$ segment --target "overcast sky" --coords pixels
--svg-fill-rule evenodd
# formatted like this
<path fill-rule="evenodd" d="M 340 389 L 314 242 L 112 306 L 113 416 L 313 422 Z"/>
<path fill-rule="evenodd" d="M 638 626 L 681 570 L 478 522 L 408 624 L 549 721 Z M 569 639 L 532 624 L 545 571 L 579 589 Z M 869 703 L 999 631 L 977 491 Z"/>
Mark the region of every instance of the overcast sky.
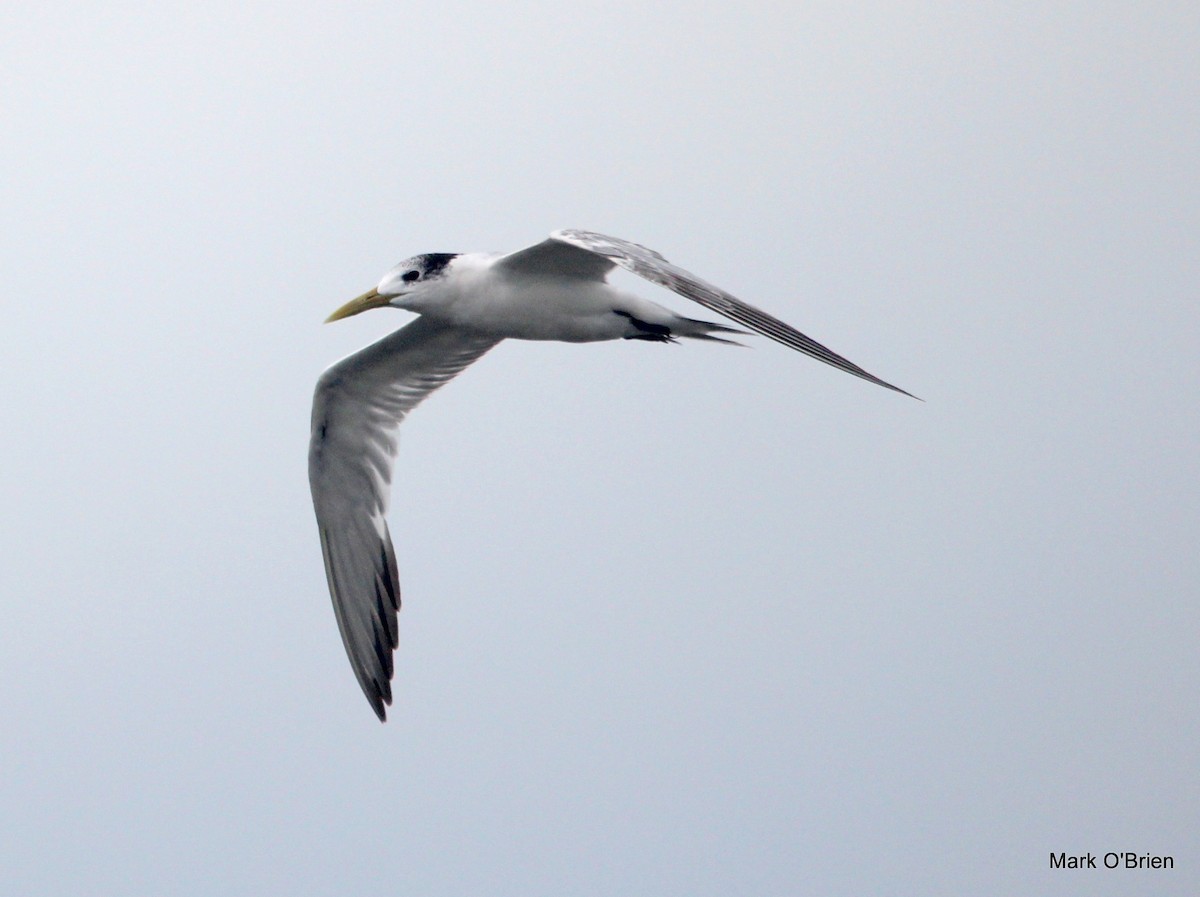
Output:
<path fill-rule="evenodd" d="M 35 895 L 533 895 L 1196 894 L 1199 887 L 1200 512 L 1200 8 L 1194 3 L 868 4 L 422 3 L 385 4 L 8 4 L 0 14 L 0 257 L 7 291 L 0 358 L 5 420 L 0 527 L 0 892 Z M 750 351 L 703 345 L 505 343 L 416 411 L 404 427 L 391 516 L 404 590 L 393 712 L 381 727 L 354 682 L 331 612 L 306 479 L 311 390 L 322 368 L 408 319 L 387 310 L 322 327 L 328 313 L 415 252 L 517 249 L 560 227 L 591 228 L 642 242 L 926 400 L 916 403 L 758 338 Z M 1050 852 L 1172 854 L 1174 871 L 1051 871 Z M 699 310 L 646 284 L 644 294 L 691 315 Z"/>

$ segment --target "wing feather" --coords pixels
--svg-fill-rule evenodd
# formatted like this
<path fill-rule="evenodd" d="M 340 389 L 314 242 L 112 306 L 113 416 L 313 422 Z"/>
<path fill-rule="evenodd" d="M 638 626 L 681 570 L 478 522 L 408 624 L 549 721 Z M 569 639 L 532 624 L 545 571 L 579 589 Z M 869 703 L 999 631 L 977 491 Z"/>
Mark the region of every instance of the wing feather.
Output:
<path fill-rule="evenodd" d="M 395 555 L 385 517 L 399 424 L 418 403 L 487 352 L 499 340 L 421 318 L 330 367 L 319 379 L 314 397 L 309 458 L 309 477 L 329 588 L 342 639 L 358 682 L 381 721 L 392 698 L 393 652 L 397 645 L 397 614 L 401 600 Z"/>
<path fill-rule="evenodd" d="M 777 318 L 739 299 L 683 269 L 670 263 L 662 255 L 636 243 L 583 230 L 561 230 L 552 234 L 550 239 L 522 252 L 534 254 L 531 260 L 551 255 L 552 244 L 557 242 L 565 248 L 561 255 L 577 268 L 584 267 L 575 255 L 581 250 L 593 254 L 744 325 L 757 332 L 843 371 L 884 387 L 915 398 L 912 394 L 873 375 Z M 517 253 L 501 261 L 522 256 Z"/>

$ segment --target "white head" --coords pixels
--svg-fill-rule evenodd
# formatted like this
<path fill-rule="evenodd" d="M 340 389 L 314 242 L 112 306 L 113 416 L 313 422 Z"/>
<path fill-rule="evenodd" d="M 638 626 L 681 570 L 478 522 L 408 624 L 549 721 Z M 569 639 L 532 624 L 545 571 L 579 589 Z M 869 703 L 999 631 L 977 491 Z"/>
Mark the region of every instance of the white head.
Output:
<path fill-rule="evenodd" d="M 402 261 L 387 272 L 376 287 L 350 301 L 330 315 L 327 323 L 360 313 L 369 309 L 388 306 L 418 311 L 422 296 L 428 293 L 430 287 L 435 285 L 445 277 L 451 262 L 459 256 L 451 253 L 425 253 Z"/>

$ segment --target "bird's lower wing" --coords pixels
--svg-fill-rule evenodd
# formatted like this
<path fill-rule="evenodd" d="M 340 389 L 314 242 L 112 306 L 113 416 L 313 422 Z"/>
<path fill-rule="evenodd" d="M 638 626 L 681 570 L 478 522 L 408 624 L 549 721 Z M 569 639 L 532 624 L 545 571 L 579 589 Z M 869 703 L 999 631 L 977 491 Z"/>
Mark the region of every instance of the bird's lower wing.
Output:
<path fill-rule="evenodd" d="M 841 370 L 887 388 L 917 398 L 906 391 L 873 375 L 773 316 L 740 300 L 717 287 L 670 263 L 658 253 L 632 242 L 592 232 L 579 230 L 562 230 L 554 233 L 549 240 L 523 251 L 527 253 L 539 252 L 538 258 L 549 257 L 551 245 L 556 242 L 564 246 L 563 257 L 571 259 L 581 250 L 609 261 L 653 283 L 667 288 L 712 310 L 744 325 L 752 330 Z"/>
<path fill-rule="evenodd" d="M 395 557 L 385 517 L 399 424 L 413 407 L 496 345 L 495 339 L 419 318 L 407 326 L 330 367 L 319 379 L 314 398 L 309 456 L 309 476 L 330 592 L 341 636 L 356 677 L 377 715 L 383 721 L 390 698 L 400 592 Z"/>

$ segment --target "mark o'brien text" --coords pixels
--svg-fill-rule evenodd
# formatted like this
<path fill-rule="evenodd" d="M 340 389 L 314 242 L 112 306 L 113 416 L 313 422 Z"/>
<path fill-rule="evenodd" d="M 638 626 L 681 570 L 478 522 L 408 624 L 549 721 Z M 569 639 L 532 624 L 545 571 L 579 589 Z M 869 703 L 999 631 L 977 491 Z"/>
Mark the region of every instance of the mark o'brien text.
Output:
<path fill-rule="evenodd" d="M 1110 869 L 1124 868 L 1129 869 L 1173 869 L 1175 864 L 1173 856 L 1163 856 L 1130 852 L 1108 852 L 1098 859 L 1103 868 Z M 1097 856 L 1089 852 L 1081 855 L 1071 855 L 1061 852 L 1056 854 L 1052 852 L 1050 856 L 1050 869 L 1070 869 L 1099 868 Z"/>

